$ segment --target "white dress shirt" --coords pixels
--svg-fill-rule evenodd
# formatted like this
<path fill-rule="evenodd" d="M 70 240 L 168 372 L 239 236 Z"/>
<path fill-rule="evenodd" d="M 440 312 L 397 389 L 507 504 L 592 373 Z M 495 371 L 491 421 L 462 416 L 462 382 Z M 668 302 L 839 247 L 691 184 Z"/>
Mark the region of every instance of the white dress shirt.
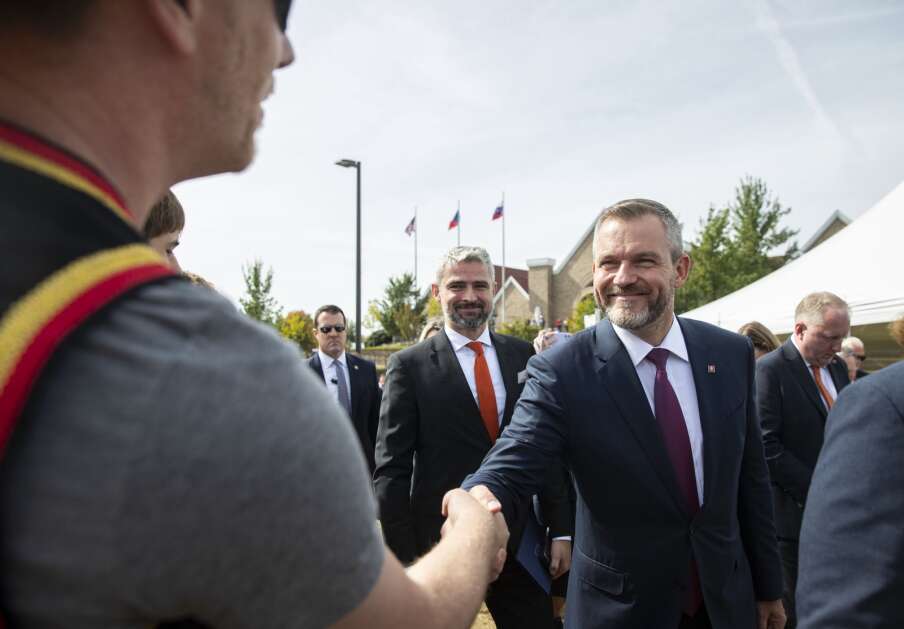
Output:
<path fill-rule="evenodd" d="M 321 365 L 324 375 L 326 386 L 331 396 L 338 401 L 339 392 L 337 383 L 339 375 L 337 372 L 336 362 L 341 363 L 344 378 L 345 378 L 350 397 L 351 395 L 350 375 L 346 359 L 346 354 L 344 351 L 336 360 L 318 349 Z"/>
<path fill-rule="evenodd" d="M 685 422 L 691 446 L 696 479 L 698 498 L 702 506 L 704 500 L 703 457 L 703 439 L 697 394 L 685 341 L 678 320 L 673 317 L 673 322 L 668 333 L 658 347 L 669 351 L 666 367 L 668 379 L 678 399 Z M 654 347 L 628 330 L 613 325 L 614 330 L 626 349 L 633 363 L 651 408 L 655 416 L 654 390 L 655 384 L 656 366 L 645 358 Z"/>
<path fill-rule="evenodd" d="M 497 354 L 493 345 L 488 327 L 477 340 L 482 344 L 485 358 L 490 374 L 495 393 L 497 408 L 497 420 L 501 426 L 506 401 L 506 392 Z M 466 346 L 472 340 L 446 326 L 445 331 L 473 395 L 475 402 L 479 405 L 475 375 L 474 370 L 476 357 L 476 353 Z"/>
<path fill-rule="evenodd" d="M 819 367 L 820 374 L 823 385 L 834 402 L 837 397 L 837 390 L 828 367 Z M 794 346 L 807 366 L 807 370 L 815 385 L 816 382 L 812 369 L 812 365 L 803 357 L 796 339 L 792 333 L 791 339 Z M 828 407 L 820 391 L 820 399 L 828 411 Z M 817 389 L 818 392 L 818 384 Z"/>

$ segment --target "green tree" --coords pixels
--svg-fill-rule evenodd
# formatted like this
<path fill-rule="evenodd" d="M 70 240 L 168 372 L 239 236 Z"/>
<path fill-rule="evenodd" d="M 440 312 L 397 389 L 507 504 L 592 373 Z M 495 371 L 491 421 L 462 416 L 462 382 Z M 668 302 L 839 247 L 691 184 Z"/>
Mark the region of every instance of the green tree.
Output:
<path fill-rule="evenodd" d="M 791 207 L 783 207 L 761 179 L 745 176 L 735 190 L 735 197 L 724 209 L 710 208 L 697 237 L 691 244 L 689 251 L 693 264 L 688 281 L 676 294 L 676 311 L 683 312 L 701 306 L 741 288 L 774 271 L 798 255 L 797 243 L 793 239 L 798 231 L 780 227 L 781 220 L 790 213 Z"/>
<path fill-rule="evenodd" d="M 263 263 L 259 258 L 248 264 L 244 265 L 242 271 L 246 289 L 246 295 L 239 299 L 243 312 L 252 318 L 273 326 L 278 326 L 282 310 L 275 298 L 271 296 L 273 277 L 273 271 L 271 267 L 264 272 Z"/>
<path fill-rule="evenodd" d="M 369 314 L 372 320 L 384 331 L 395 340 L 410 341 L 416 338 L 426 319 L 425 310 L 431 294 L 427 291 L 420 293 L 417 289 L 413 275 L 409 273 L 405 273 L 397 277 L 390 277 L 382 300 L 373 300 L 369 307 Z"/>
<path fill-rule="evenodd" d="M 291 341 L 297 344 L 305 354 L 308 354 L 317 344 L 314 334 L 314 323 L 310 315 L 302 310 L 296 310 L 288 313 L 284 316 L 280 318 L 277 328 L 281 335 Z"/>
<path fill-rule="evenodd" d="M 569 318 L 567 325 L 567 330 L 572 333 L 578 332 L 584 329 L 584 316 L 595 314 L 597 307 L 594 294 L 590 293 L 581 298 Z"/>
<path fill-rule="evenodd" d="M 521 320 L 515 320 L 498 325 L 496 329 L 497 333 L 513 336 L 527 341 L 532 342 L 539 332 L 541 327 L 532 324 L 528 318 Z"/>

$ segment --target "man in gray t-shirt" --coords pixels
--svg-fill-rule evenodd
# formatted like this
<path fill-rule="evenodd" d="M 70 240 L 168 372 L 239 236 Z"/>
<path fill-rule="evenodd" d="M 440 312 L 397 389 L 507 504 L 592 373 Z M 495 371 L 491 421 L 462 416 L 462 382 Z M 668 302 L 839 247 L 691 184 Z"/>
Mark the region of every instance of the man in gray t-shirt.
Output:
<path fill-rule="evenodd" d="M 12 627 L 138 627 L 189 620 L 216 628 L 275 627 L 468 627 L 490 579 L 503 565 L 507 531 L 496 504 L 482 504 L 459 489 L 446 495 L 444 540 L 407 571 L 381 544 L 362 455 L 342 414 L 291 348 L 203 288 L 169 280 L 139 288 L 95 315 L 59 347 L 36 384 L 0 467 L 0 608 Z M 0 206 L 37 219 L 34 233 L 0 233 L 0 267 L 6 275 L 34 265 L 46 207 L 66 208 L 64 224 L 51 226 L 78 245 L 90 217 L 113 209 L 138 232 L 152 203 L 175 182 L 212 173 L 245 169 L 252 158 L 261 102 L 273 88 L 272 72 L 294 60 L 285 32 L 288 0 L 211 0 L 131 2 L 104 0 L 5 0 L 0 6 L 0 133 L 28 139 L 10 150 L 0 135 L 0 170 L 17 182 L 3 191 Z M 4 274 L 0 292 L 16 283 Z M 65 154 L 48 167 L 47 154 Z"/>

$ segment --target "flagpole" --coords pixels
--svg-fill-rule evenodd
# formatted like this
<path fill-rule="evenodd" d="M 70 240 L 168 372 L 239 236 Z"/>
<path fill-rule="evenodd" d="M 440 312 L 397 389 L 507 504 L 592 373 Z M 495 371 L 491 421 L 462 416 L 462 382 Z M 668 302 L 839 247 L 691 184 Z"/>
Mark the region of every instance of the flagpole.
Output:
<path fill-rule="evenodd" d="M 460 210 L 460 199 L 457 205 L 457 214 L 458 218 L 457 229 L 457 246 L 460 246 L 461 219 Z"/>
<path fill-rule="evenodd" d="M 417 221 L 417 206 L 415 206 L 414 221 L 415 228 L 414 233 L 414 286 L 417 291 L 418 286 L 417 251 L 418 228 Z"/>
<path fill-rule="evenodd" d="M 505 294 L 506 268 L 505 241 L 505 229 L 506 213 L 504 203 L 504 190 L 502 196 L 502 202 L 501 206 L 503 210 L 502 215 L 502 273 L 501 277 L 502 285 L 502 322 L 504 325 L 506 318 L 506 301 Z"/>

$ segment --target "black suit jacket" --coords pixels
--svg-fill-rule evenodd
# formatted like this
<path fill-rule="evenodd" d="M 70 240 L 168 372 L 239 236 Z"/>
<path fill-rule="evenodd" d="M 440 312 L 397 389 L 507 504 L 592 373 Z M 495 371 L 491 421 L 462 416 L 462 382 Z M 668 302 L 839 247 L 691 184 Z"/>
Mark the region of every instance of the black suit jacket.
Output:
<path fill-rule="evenodd" d="M 827 411 L 814 380 L 804 360 L 789 338 L 781 347 L 761 358 L 757 363 L 757 401 L 766 455 L 771 477 L 777 533 L 781 539 L 798 540 L 804 506 L 809 489 L 812 474 L 822 445 Z M 835 358 L 828 368 L 838 393 L 849 383 L 845 362 Z"/>
<path fill-rule="evenodd" d="M 824 445 L 814 472 L 800 536 L 800 574 L 797 593 L 798 628 L 802 629 L 901 628 L 904 623 L 904 476 L 904 362 L 871 373 L 869 378 L 854 383 L 842 392 L 828 417 Z"/>
<path fill-rule="evenodd" d="M 567 627 L 647 628 L 678 627 L 691 557 L 696 560 L 707 610 L 715 628 L 751 629 L 756 619 L 755 600 L 778 600 L 782 594 L 782 576 L 773 521 L 768 477 L 755 405 L 753 348 L 745 338 L 700 322 L 679 318 L 693 372 L 703 435 L 704 501 L 698 514 L 691 519 L 681 496 L 660 431 L 629 355 L 607 320 L 531 359 L 528 365 L 528 380 L 510 425 L 465 487 L 484 484 L 501 500 L 506 518 L 519 497 L 532 492 L 548 466 L 564 458 L 573 473 L 577 492 L 575 544 L 568 590 Z"/>
<path fill-rule="evenodd" d="M 374 363 L 346 352 L 346 359 L 349 370 L 351 413 L 351 421 L 372 474 L 374 469 L 374 451 L 382 392 L 378 384 L 378 379 Z M 323 381 L 324 375 L 319 353 L 315 350 L 314 354 L 308 360 L 308 364 Z"/>
<path fill-rule="evenodd" d="M 447 491 L 460 486 L 466 475 L 476 470 L 491 445 L 476 403 L 446 333 L 442 331 L 424 341 L 391 356 L 387 367 L 377 440 L 374 486 L 379 506 L 382 529 L 388 546 L 403 563 L 409 563 L 427 551 L 440 539 L 442 498 Z M 529 343 L 512 337 L 490 334 L 506 387 L 506 401 L 502 422 L 503 429 L 507 426 L 523 386 L 517 379 L 534 350 Z M 541 493 L 545 519 L 556 535 L 569 535 L 567 505 L 560 495 L 567 490 L 559 475 L 550 475 L 550 490 Z M 531 510 L 530 500 L 518 504 L 516 517 L 510 519 L 510 557 L 514 557 L 526 514 Z"/>

